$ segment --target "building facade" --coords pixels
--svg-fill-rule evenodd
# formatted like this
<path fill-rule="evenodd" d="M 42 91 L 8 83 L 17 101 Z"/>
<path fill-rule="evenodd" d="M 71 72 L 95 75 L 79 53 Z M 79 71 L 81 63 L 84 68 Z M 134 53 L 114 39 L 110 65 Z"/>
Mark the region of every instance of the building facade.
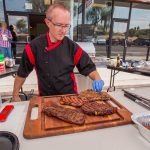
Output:
<path fill-rule="evenodd" d="M 132 58 L 131 53 L 133 49 L 137 49 L 135 56 L 136 55 L 141 55 L 140 51 L 144 51 L 146 56 L 147 48 L 150 44 L 150 0 L 144 0 L 142 3 L 142 0 L 123 0 L 125 1 L 117 0 L 18 0 L 0 0 L 0 21 L 5 21 L 9 25 L 15 25 L 18 37 L 18 41 L 22 42 L 32 40 L 37 36 L 46 32 L 47 28 L 44 23 L 45 11 L 49 5 L 58 2 L 62 2 L 70 9 L 71 15 L 71 28 L 67 34 L 69 37 L 75 41 L 93 42 L 96 48 L 97 56 L 117 57 L 118 52 L 125 59 Z"/>

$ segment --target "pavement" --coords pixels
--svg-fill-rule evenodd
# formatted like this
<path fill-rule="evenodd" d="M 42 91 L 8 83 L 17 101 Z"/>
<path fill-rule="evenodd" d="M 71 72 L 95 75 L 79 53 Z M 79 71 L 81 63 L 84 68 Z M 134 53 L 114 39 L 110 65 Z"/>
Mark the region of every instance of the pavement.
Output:
<path fill-rule="evenodd" d="M 115 82 L 115 84 L 116 88 L 120 88 L 137 87 L 143 87 L 150 86 L 150 77 L 139 75 L 134 74 L 130 73 L 120 72 L 116 75 Z M 8 92 L 11 96 L 11 94 L 13 90 L 14 79 L 12 76 L 8 76 L 10 77 L 7 77 L 0 79 L 0 94 L 2 95 L 4 94 L 5 96 Z M 25 91 L 29 91 L 32 89 L 37 92 L 38 90 L 36 73 L 33 70 L 26 80 L 23 86 L 23 90 Z M 79 92 L 86 89 L 92 88 L 92 80 L 87 77 L 85 77 L 81 75 L 77 74 L 76 77 L 78 88 Z M 110 70 L 108 69 L 104 66 L 99 66 L 98 65 L 97 70 L 101 76 L 105 83 L 104 87 L 105 91 L 109 86 L 110 80 Z"/>

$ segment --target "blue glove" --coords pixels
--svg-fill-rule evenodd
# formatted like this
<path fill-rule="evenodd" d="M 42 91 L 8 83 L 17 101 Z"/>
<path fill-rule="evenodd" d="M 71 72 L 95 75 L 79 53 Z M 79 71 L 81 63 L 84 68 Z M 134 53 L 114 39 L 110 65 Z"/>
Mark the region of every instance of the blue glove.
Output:
<path fill-rule="evenodd" d="M 104 84 L 104 81 L 102 80 L 94 80 L 92 84 L 93 90 L 96 92 L 101 92 L 103 88 Z"/>

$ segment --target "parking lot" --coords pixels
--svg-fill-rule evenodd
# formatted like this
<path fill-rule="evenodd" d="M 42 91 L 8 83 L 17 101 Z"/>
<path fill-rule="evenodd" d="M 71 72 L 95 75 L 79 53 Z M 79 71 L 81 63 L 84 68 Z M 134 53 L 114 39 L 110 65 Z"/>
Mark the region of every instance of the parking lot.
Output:
<path fill-rule="evenodd" d="M 149 49 L 145 46 L 129 46 L 127 49 L 126 59 L 135 60 L 142 60 L 140 59 L 144 60 L 146 59 L 147 49 Z M 100 45 L 94 44 L 94 45 L 96 49 L 96 56 L 101 57 L 106 57 L 107 55 L 106 50 L 106 46 L 104 45 Z M 111 56 L 112 58 L 117 57 L 117 54 L 120 54 L 121 58 L 123 55 L 123 48 L 124 50 L 123 46 L 119 45 L 114 45 L 116 46 L 112 46 Z"/>

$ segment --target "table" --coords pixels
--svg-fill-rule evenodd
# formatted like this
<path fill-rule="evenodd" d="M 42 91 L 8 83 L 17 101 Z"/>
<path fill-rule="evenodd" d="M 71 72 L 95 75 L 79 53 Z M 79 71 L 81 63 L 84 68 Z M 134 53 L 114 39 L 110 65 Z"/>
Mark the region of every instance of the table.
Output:
<path fill-rule="evenodd" d="M 0 78 L 2 78 L 12 75 L 14 77 L 16 75 L 18 68 L 18 66 L 14 66 L 13 68 L 7 68 L 3 71 L 0 71 Z M 0 103 L 1 101 L 1 94 L 0 96 Z"/>
<path fill-rule="evenodd" d="M 149 150 L 150 148 L 150 143 L 143 138 L 139 133 L 137 129 L 134 124 L 125 125 L 121 126 L 114 127 L 95 130 L 84 132 L 55 136 L 43 138 L 28 140 L 23 137 L 23 132 L 25 121 L 27 111 L 29 102 L 27 101 L 23 101 L 25 102 L 21 102 L 11 103 L 14 105 L 14 109 L 11 113 L 6 122 L 2 123 L 0 123 L 0 130 L 3 131 L 8 131 L 12 132 L 17 135 L 18 138 L 20 143 L 20 150 L 32 150 L 30 149 L 39 150 L 46 150 L 50 149 L 55 150 L 89 150 L 144 150 Z M 125 97 L 124 98 L 123 92 L 117 89 L 117 90 L 110 93 L 111 97 L 112 96 L 133 113 L 144 112 L 148 112 L 148 110 L 144 108 L 133 102 Z M 150 98 L 150 94 L 146 91 L 150 91 L 150 87 L 148 88 L 142 90 L 142 92 L 139 88 L 139 91 L 145 95 L 146 93 Z M 1 110 L 6 104 L 3 104 L 1 108 L 0 109 Z"/>
<path fill-rule="evenodd" d="M 15 66 L 12 68 L 6 68 L 5 71 L 0 71 L 0 78 L 2 78 L 12 75 L 14 76 L 17 72 L 19 66 Z"/>
<path fill-rule="evenodd" d="M 109 90 L 113 88 L 114 92 L 115 91 L 115 87 L 114 83 L 115 81 L 115 77 L 120 71 L 130 73 L 141 75 L 148 76 L 150 76 L 150 71 L 148 70 L 133 68 L 129 68 L 127 69 L 122 67 L 118 67 L 110 66 L 108 64 L 107 69 L 111 69 L 110 82 L 110 83 L 109 87 L 107 91 L 111 91 Z"/>
<path fill-rule="evenodd" d="M 16 65 L 12 68 L 7 68 L 3 71 L 0 71 L 0 78 L 2 78 L 12 75 L 14 77 L 15 77 L 19 67 L 19 65 Z M 23 88 L 21 86 L 21 89 L 20 93 L 24 95 L 26 100 L 27 100 L 27 95 L 23 92 Z M 0 96 L 0 102 L 1 100 L 1 94 Z"/>

